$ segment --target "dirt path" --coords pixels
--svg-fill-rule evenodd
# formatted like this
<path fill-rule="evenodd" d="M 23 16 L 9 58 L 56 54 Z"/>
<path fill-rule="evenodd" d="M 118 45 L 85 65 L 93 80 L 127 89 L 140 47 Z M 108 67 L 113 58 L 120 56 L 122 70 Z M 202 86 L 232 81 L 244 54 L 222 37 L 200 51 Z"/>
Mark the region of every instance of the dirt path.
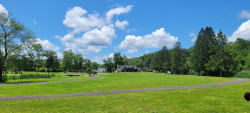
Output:
<path fill-rule="evenodd" d="M 0 86 L 7 86 L 20 85 L 25 85 L 38 84 L 52 83 L 61 82 L 74 81 L 78 81 L 89 80 L 94 79 L 98 79 L 101 77 L 91 76 L 91 78 L 85 79 L 71 80 L 55 81 L 51 81 L 43 82 L 29 83 L 22 83 L 8 84 L 0 84 Z"/>
<path fill-rule="evenodd" d="M 250 81 L 250 79 L 236 78 L 236 80 L 226 82 L 218 83 L 204 84 L 200 85 L 186 86 L 168 87 L 160 88 L 148 88 L 140 89 L 122 90 L 111 91 L 103 92 L 98 92 L 82 93 L 68 94 L 50 95 L 46 95 L 28 96 L 24 96 L 6 97 L 2 97 L 1 96 L 0 101 L 7 100 L 18 100 L 33 99 L 50 98 L 66 97 L 79 96 L 85 96 L 96 95 L 113 94 L 120 93 L 137 92 L 146 91 L 163 90 L 180 89 L 185 89 L 200 88 L 211 87 L 225 85 L 235 84 L 242 83 L 248 81 Z M 94 77 L 93 77 L 89 79 L 95 79 Z M 97 79 L 99 78 L 95 78 Z M 85 80 L 87 80 L 86 78 Z"/>

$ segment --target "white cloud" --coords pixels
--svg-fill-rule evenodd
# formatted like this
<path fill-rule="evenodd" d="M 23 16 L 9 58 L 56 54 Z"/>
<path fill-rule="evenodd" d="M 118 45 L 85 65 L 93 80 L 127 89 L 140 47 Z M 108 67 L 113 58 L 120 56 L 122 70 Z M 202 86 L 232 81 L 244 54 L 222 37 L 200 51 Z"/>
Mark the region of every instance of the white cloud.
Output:
<path fill-rule="evenodd" d="M 97 56 L 92 58 L 91 61 L 92 62 L 97 62 L 99 64 L 103 64 L 103 60 L 109 58 L 113 58 L 114 56 L 114 54 L 112 53 L 110 54 L 108 55 L 110 56 L 103 55 L 105 56 Z"/>
<path fill-rule="evenodd" d="M 81 8 L 82 7 L 75 7 L 72 9 L 68 10 L 65 16 L 65 20 L 63 20 L 63 24 L 67 26 L 68 27 L 72 27 L 74 29 L 72 33 L 79 33 L 83 31 L 87 31 L 90 30 L 95 27 L 100 28 L 105 25 L 105 21 L 104 18 L 100 17 L 99 18 L 99 13 L 90 14 L 86 15 L 87 13 L 87 11 L 86 10 Z"/>
<path fill-rule="evenodd" d="M 60 60 L 61 59 L 63 58 L 63 54 L 59 52 L 57 52 L 57 56 Z"/>
<path fill-rule="evenodd" d="M 126 52 L 124 53 L 134 54 L 132 53 L 137 53 L 138 51 L 138 49 L 130 49 Z"/>
<path fill-rule="evenodd" d="M 125 21 L 120 22 L 118 19 L 115 23 L 115 26 L 119 28 L 120 29 L 125 29 L 125 27 L 129 25 L 129 22 Z"/>
<path fill-rule="evenodd" d="M 95 52 L 99 52 L 109 44 L 111 46 L 113 40 L 117 38 L 113 24 L 109 25 L 108 24 L 112 23 L 112 19 L 114 15 L 119 15 L 124 13 L 128 13 L 132 8 L 132 5 L 130 5 L 126 7 L 120 7 L 112 9 L 111 9 L 106 13 L 106 17 L 104 18 L 99 16 L 99 13 L 98 13 L 94 11 L 93 14 L 87 14 L 88 12 L 80 7 L 75 7 L 72 9 L 68 10 L 63 21 L 63 23 L 65 26 L 73 28 L 73 31 L 68 33 L 68 34 L 63 37 L 58 36 L 58 35 L 53 38 L 60 38 L 61 41 L 63 45 L 65 45 L 67 49 L 71 49 L 75 51 L 77 50 L 79 52 L 83 54 L 87 54 Z M 128 21 L 124 21 L 120 22 L 120 21 L 116 23 L 116 24 L 118 28 L 123 29 L 128 25 Z M 78 33 L 83 33 L 81 32 L 85 32 L 82 36 L 82 37 L 75 38 L 75 34 Z"/>
<path fill-rule="evenodd" d="M 112 40 L 116 39 L 117 36 L 116 35 L 114 30 L 114 26 L 111 24 L 112 25 L 102 27 L 99 31 L 97 28 L 90 31 L 88 31 L 81 36 L 83 37 L 77 38 L 73 38 L 75 37 L 71 34 L 68 34 L 64 36 L 64 37 L 59 40 L 61 40 L 63 45 L 64 45 L 68 48 L 73 50 L 77 50 L 79 52 L 83 54 L 87 54 L 95 52 L 99 52 L 103 49 L 100 48 L 106 48 L 106 44 L 107 45 L 112 43 Z"/>
<path fill-rule="evenodd" d="M 130 29 L 128 29 L 127 31 L 129 34 L 130 30 Z"/>
<path fill-rule="evenodd" d="M 36 20 L 35 19 L 33 23 L 36 24 Z"/>
<path fill-rule="evenodd" d="M 108 24 L 112 23 L 112 19 L 114 15 L 120 15 L 121 14 L 130 12 L 130 10 L 132 10 L 133 5 L 130 5 L 125 8 L 123 7 L 117 7 L 119 8 L 112 9 L 106 13 L 106 20 L 107 24 Z"/>
<path fill-rule="evenodd" d="M 48 50 L 57 51 L 61 48 L 57 46 L 56 45 L 51 43 L 47 40 L 45 39 L 46 40 L 36 39 L 39 41 L 35 43 L 41 44 L 44 50 Z"/>
<path fill-rule="evenodd" d="M 190 37 L 196 36 L 197 35 L 193 32 L 191 32 L 189 36 Z"/>
<path fill-rule="evenodd" d="M 192 31 L 189 35 L 189 37 L 194 37 L 190 40 L 193 42 L 195 42 L 197 38 L 195 33 Z"/>
<path fill-rule="evenodd" d="M 233 42 L 237 40 L 236 39 L 240 37 L 241 38 L 246 39 L 244 40 L 249 40 L 250 38 L 250 20 L 249 20 L 241 24 L 241 26 L 232 34 L 233 35 L 229 37 L 228 40 L 229 42 Z"/>
<path fill-rule="evenodd" d="M 244 10 L 240 12 L 239 17 L 240 18 L 245 18 L 250 19 L 250 11 L 248 12 L 245 10 Z"/>
<path fill-rule="evenodd" d="M 191 41 L 194 42 L 196 41 L 197 37 L 195 37 L 197 36 L 193 37 Z"/>
<path fill-rule="evenodd" d="M 7 10 L 5 8 L 5 6 L 4 8 L 2 4 L 0 4 L 0 12 L 6 12 Z"/>
<path fill-rule="evenodd" d="M 103 46 L 111 43 L 112 41 L 112 40 L 116 39 L 117 36 L 116 35 L 114 30 L 114 26 L 111 24 L 112 25 L 102 27 L 101 30 L 96 29 L 89 31 L 84 34 L 83 33 L 82 39 L 84 39 L 84 42 L 88 45 L 94 45 Z"/>
<path fill-rule="evenodd" d="M 132 28 L 132 31 L 136 31 L 135 27 L 133 30 Z"/>
<path fill-rule="evenodd" d="M 113 58 L 114 56 L 114 54 L 112 53 L 107 57 L 109 58 Z"/>
<path fill-rule="evenodd" d="M 147 51 L 147 53 L 151 51 L 147 50 L 146 53 Z"/>
<path fill-rule="evenodd" d="M 118 47 L 118 48 L 123 49 L 129 49 L 127 53 L 134 53 L 138 51 L 138 49 L 151 48 L 162 48 L 164 45 L 168 47 L 169 48 L 173 47 L 174 43 L 178 41 L 178 37 L 171 36 L 170 33 L 166 33 L 164 29 L 165 28 L 160 28 L 162 29 L 159 29 L 154 32 L 151 33 L 153 34 L 148 34 L 144 36 L 127 35 L 125 38 L 125 40 L 121 42 L 121 43 Z"/>
<path fill-rule="evenodd" d="M 118 47 L 116 45 L 113 50 L 118 51 Z"/>
<path fill-rule="evenodd" d="M 53 38 L 61 38 L 61 36 L 57 35 Z"/>

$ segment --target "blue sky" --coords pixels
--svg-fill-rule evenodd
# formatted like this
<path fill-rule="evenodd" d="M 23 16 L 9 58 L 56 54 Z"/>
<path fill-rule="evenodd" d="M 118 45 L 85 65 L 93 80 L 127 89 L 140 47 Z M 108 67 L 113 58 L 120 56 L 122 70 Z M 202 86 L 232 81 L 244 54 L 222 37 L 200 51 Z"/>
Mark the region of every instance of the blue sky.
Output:
<path fill-rule="evenodd" d="M 250 40 L 250 0 L 244 0 L 190 0 L 128 0 L 124 1 L 120 0 L 73 0 L 69 1 L 57 0 L 44 0 L 40 1 L 30 0 L 24 0 L 20 1 L 14 0 L 5 0 L 0 2 L 0 10 L 6 10 L 13 13 L 13 17 L 25 24 L 28 27 L 32 28 L 36 35 L 45 50 L 53 50 L 57 52 L 59 57 L 64 50 L 71 49 L 76 53 L 82 54 L 85 58 L 89 59 L 93 62 L 102 63 L 102 60 L 112 56 L 114 53 L 118 52 L 129 57 L 136 57 L 159 50 L 165 45 L 170 49 L 177 40 L 181 43 L 183 48 L 188 48 L 194 45 L 197 36 L 199 31 L 202 27 L 211 26 L 216 34 L 220 30 L 227 35 L 230 41 L 234 41 L 238 37 Z"/>

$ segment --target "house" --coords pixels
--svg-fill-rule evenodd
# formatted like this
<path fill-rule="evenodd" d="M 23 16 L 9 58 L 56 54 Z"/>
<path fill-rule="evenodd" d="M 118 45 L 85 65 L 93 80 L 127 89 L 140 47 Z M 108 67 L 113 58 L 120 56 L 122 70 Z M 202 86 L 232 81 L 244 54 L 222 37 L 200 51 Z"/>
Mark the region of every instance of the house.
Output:
<path fill-rule="evenodd" d="M 135 66 L 131 65 L 117 65 L 117 72 L 141 72 L 141 68 L 136 66 L 135 64 Z"/>
<path fill-rule="evenodd" d="M 101 73 L 105 73 L 105 68 L 98 68 L 98 71 L 96 72 Z"/>

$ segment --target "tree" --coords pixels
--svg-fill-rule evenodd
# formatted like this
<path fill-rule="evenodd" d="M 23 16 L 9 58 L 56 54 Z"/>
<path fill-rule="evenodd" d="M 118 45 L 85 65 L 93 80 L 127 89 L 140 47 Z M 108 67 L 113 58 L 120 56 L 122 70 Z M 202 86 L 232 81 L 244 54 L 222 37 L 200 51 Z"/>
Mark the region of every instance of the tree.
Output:
<path fill-rule="evenodd" d="M 123 65 L 123 57 L 122 57 L 120 52 L 116 53 L 115 53 L 113 58 L 115 65 L 115 69 L 117 69 L 117 65 Z"/>
<path fill-rule="evenodd" d="M 71 69 L 73 62 L 73 58 L 74 54 L 72 50 L 71 49 L 67 51 L 63 51 L 63 57 L 62 61 L 66 71 L 66 73 L 68 69 Z"/>
<path fill-rule="evenodd" d="M 178 73 L 181 71 L 182 61 L 182 56 L 183 58 L 182 51 L 182 47 L 180 42 L 177 42 L 174 44 L 173 51 L 171 58 L 172 59 L 171 62 L 171 66 L 172 70 Z"/>
<path fill-rule="evenodd" d="M 46 56 L 47 57 L 46 64 L 46 68 L 48 68 L 48 75 L 49 77 L 50 68 L 51 68 L 53 64 L 55 59 L 57 59 L 57 55 L 55 51 L 53 51 L 45 50 L 42 55 L 42 56 Z"/>
<path fill-rule="evenodd" d="M 40 44 L 33 44 L 32 46 L 34 50 L 36 53 L 37 60 L 36 61 L 37 71 L 37 73 L 39 69 L 38 68 L 38 63 L 40 59 L 41 55 L 43 51 L 42 45 Z"/>
<path fill-rule="evenodd" d="M 164 67 L 162 67 L 165 71 L 166 72 L 171 69 L 171 60 L 170 56 L 171 58 L 170 53 L 166 46 L 165 45 L 162 49 L 163 55 L 163 65 L 162 66 Z"/>
<path fill-rule="evenodd" d="M 124 65 L 128 65 L 128 59 L 125 54 L 124 56 L 123 54 L 123 63 Z"/>
<path fill-rule="evenodd" d="M 208 76 L 210 71 L 205 68 L 205 64 L 209 61 L 210 61 L 210 56 L 216 53 L 213 51 L 209 50 L 215 45 L 216 39 L 215 35 L 214 34 L 213 29 L 210 27 L 206 27 L 204 31 L 203 27 L 200 31 L 196 41 L 194 47 L 191 58 L 192 58 L 192 62 L 194 66 L 194 70 L 198 72 L 198 75 L 200 71 L 205 71 Z"/>
<path fill-rule="evenodd" d="M 96 62 L 92 62 L 91 65 L 92 69 L 98 69 L 98 65 L 99 66 Z"/>
<path fill-rule="evenodd" d="M 207 61 L 209 62 L 204 65 L 206 65 L 206 69 L 209 70 L 215 71 L 215 70 L 219 69 L 220 71 L 220 77 L 222 77 L 222 71 L 226 71 L 225 68 L 227 65 L 226 66 L 227 57 L 225 56 L 226 52 L 225 50 L 225 46 L 227 43 L 227 38 L 224 33 L 224 36 L 223 34 L 220 29 L 220 31 L 217 35 L 216 43 L 215 45 L 211 44 L 210 43 L 211 47 L 211 48 L 209 52 L 213 52 L 215 51 L 216 53 L 210 56 L 210 61 Z"/>
<path fill-rule="evenodd" d="M 25 26 L 14 18 L 10 18 L 12 15 L 12 13 L 8 13 L 7 11 L 2 11 L 4 12 L 0 12 L 0 48 L 2 48 L 5 50 L 1 52 L 2 54 L 0 58 L 0 82 L 4 82 L 2 80 L 2 74 L 3 66 L 5 65 L 5 61 L 6 59 L 12 52 L 17 51 L 24 51 L 22 50 L 31 46 L 29 45 L 34 45 L 32 44 L 36 41 L 35 38 L 34 32 Z"/>

